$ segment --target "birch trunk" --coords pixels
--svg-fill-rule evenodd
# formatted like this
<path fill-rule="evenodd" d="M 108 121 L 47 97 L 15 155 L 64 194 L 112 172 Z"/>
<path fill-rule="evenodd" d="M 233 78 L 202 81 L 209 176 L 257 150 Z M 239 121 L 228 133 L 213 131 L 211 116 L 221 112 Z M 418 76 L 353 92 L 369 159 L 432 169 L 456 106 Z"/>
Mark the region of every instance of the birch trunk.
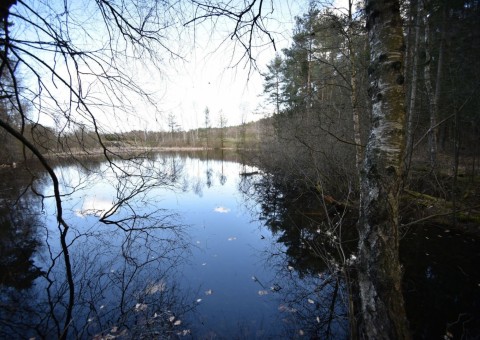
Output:
<path fill-rule="evenodd" d="M 402 272 L 399 260 L 399 219 L 398 212 L 405 148 L 405 97 L 403 69 L 404 53 L 404 45 L 399 0 L 388 0 L 382 1 L 366 0 L 367 24 L 370 52 L 369 82 L 372 101 L 372 126 L 366 150 L 361 182 L 360 217 L 358 225 L 359 237 L 358 275 L 361 309 L 359 332 L 361 338 L 372 339 L 410 339 L 401 286 L 402 282 Z"/>

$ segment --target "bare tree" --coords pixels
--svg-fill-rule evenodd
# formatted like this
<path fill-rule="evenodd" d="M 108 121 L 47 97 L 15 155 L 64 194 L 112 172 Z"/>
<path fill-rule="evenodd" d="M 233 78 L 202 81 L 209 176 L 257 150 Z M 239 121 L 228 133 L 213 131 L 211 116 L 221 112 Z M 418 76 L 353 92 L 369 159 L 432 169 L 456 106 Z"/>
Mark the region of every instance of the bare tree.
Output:
<path fill-rule="evenodd" d="M 226 129 L 228 121 L 225 114 L 224 114 L 222 110 L 219 114 L 218 122 L 220 131 L 220 137 L 221 149 L 225 148 L 224 147 L 226 136 Z"/>
<path fill-rule="evenodd" d="M 232 65 L 237 66 L 243 61 L 249 65 L 249 73 L 257 68 L 255 51 L 259 48 L 271 45 L 275 46 L 275 39 L 271 32 L 267 27 L 268 19 L 274 12 L 274 2 L 270 1 L 258 0 L 221 2 L 219 1 L 203 1 L 193 0 L 190 2 L 194 5 L 193 18 L 185 23 L 185 26 L 195 25 L 209 21 L 211 21 L 215 29 L 219 23 L 219 21 L 225 21 L 229 27 L 233 27 L 224 41 L 233 41 L 235 47 L 235 51 L 240 50 L 239 57 L 232 55 Z M 237 46 L 241 47 L 238 50 Z"/>
<path fill-rule="evenodd" d="M 358 224 L 359 238 L 358 278 L 361 306 L 360 336 L 371 339 L 409 339 L 409 333 L 402 292 L 402 272 L 399 260 L 399 205 L 405 147 L 405 98 L 403 66 L 404 41 L 399 1 L 394 0 L 386 1 L 366 1 L 367 21 L 370 50 L 370 79 L 372 103 L 372 128 L 365 155 L 363 179 L 361 181 L 360 216 Z"/>
<path fill-rule="evenodd" d="M 12 112 L 17 118 L 15 124 L 0 117 L 0 127 L 16 139 L 39 160 L 46 170 L 53 184 L 53 194 L 56 204 L 56 215 L 67 280 L 68 292 L 66 315 L 59 329 L 59 338 L 66 339 L 73 317 L 72 313 L 75 296 L 75 287 L 67 237 L 70 227 L 64 217 L 62 202 L 64 193 L 58 176 L 49 159 L 45 157 L 42 150 L 26 137 L 40 127 L 43 121 L 55 122 L 58 140 L 72 131 L 79 131 L 76 147 L 83 147 L 85 132 L 91 131 L 102 153 L 110 163 L 111 167 L 118 170 L 117 175 L 127 177 L 132 174 L 113 163 L 112 157 L 117 154 L 106 146 L 102 134 L 106 128 L 121 124 L 123 119 L 129 119 L 124 114 L 132 112 L 139 101 L 154 103 L 153 98 L 138 82 L 133 71 L 149 64 L 158 67 L 160 59 L 177 54 L 165 44 L 167 31 L 176 14 L 167 2 L 130 2 L 110 0 L 101 0 L 83 3 L 64 1 L 59 2 L 18 0 L 3 2 L 0 8 L 1 23 L 0 34 L 0 99 L 8 102 Z M 75 157 L 70 145 L 63 144 L 64 151 Z M 25 109 L 25 102 L 32 109 L 29 115 Z M 20 74 L 28 85 L 22 86 Z M 136 162 L 137 169 L 142 165 Z"/>
<path fill-rule="evenodd" d="M 446 9 L 443 9 L 443 20 L 444 22 L 441 28 L 440 46 L 438 48 L 438 56 L 435 85 L 435 91 L 433 88 L 431 67 L 433 59 L 431 53 L 432 48 L 430 42 L 431 38 L 429 16 L 423 15 L 425 28 L 424 39 L 426 59 L 424 70 L 425 86 L 429 107 L 430 122 L 428 138 L 429 148 L 429 154 L 431 166 L 433 169 L 436 165 L 437 151 L 438 117 L 443 71 L 444 56 L 445 50 L 444 44 L 446 32 L 446 15 L 445 13 Z"/>
<path fill-rule="evenodd" d="M 418 78 L 417 74 L 418 62 L 418 50 L 420 42 L 420 22 L 423 11 L 423 2 L 420 0 L 418 1 L 412 1 L 410 6 L 411 10 L 410 17 L 414 16 L 413 10 L 416 6 L 416 17 L 414 23 L 414 41 L 411 50 L 412 58 L 412 68 L 410 94 L 407 119 L 407 139 L 406 143 L 407 149 L 407 170 L 411 161 L 413 150 L 413 129 L 414 115 L 416 112 L 416 104 L 417 86 Z"/>

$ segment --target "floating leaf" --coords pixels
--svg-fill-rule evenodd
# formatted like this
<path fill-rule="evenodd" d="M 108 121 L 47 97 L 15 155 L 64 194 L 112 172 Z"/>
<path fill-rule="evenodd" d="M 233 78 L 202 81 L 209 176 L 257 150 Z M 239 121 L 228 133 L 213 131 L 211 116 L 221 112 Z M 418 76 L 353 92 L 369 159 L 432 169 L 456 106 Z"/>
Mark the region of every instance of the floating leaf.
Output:
<path fill-rule="evenodd" d="M 315 302 L 315 301 L 309 298 L 307 301 L 309 302 L 307 303 L 314 304 Z"/>
<path fill-rule="evenodd" d="M 152 284 L 147 287 L 146 292 L 149 296 L 158 292 L 162 292 L 166 290 L 166 283 L 163 281 L 161 281 L 155 284 Z"/>
<path fill-rule="evenodd" d="M 205 295 L 209 296 L 207 295 L 212 295 L 213 292 L 212 289 L 210 289 L 206 291 L 205 294 Z"/>
<path fill-rule="evenodd" d="M 186 336 L 191 334 L 191 331 L 188 329 L 184 330 L 183 330 L 176 333 L 179 336 Z"/>
<path fill-rule="evenodd" d="M 293 271 L 294 270 L 293 266 L 288 266 L 288 270 Z"/>
<path fill-rule="evenodd" d="M 137 312 L 146 310 L 148 306 L 145 304 L 141 303 L 137 303 L 135 306 L 135 311 Z"/>
<path fill-rule="evenodd" d="M 176 326 L 180 325 L 182 323 L 181 320 L 176 320 L 173 325 Z"/>
<path fill-rule="evenodd" d="M 195 301 L 198 303 L 199 303 L 203 300 L 200 298 Z"/>
<path fill-rule="evenodd" d="M 294 308 L 291 308 L 283 304 L 281 304 L 278 308 L 279 311 L 282 312 L 286 312 L 295 313 L 298 311 Z"/>
<path fill-rule="evenodd" d="M 280 285 L 276 284 L 274 284 L 271 288 L 272 291 L 276 292 L 282 289 L 282 287 Z"/>
<path fill-rule="evenodd" d="M 172 322 L 176 319 L 174 318 L 176 317 L 173 316 L 169 317 L 168 321 L 169 319 L 169 322 Z"/>

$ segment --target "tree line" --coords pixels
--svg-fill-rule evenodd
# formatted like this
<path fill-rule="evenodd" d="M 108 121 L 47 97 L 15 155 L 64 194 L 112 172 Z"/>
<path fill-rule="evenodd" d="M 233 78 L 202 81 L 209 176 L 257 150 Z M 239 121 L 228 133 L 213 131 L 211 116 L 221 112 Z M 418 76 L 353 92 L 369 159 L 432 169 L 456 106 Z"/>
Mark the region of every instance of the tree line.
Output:
<path fill-rule="evenodd" d="M 343 202 L 344 206 L 358 206 L 358 258 L 352 290 L 361 294 L 356 307 L 350 311 L 352 326 L 351 335 L 370 338 L 410 338 L 401 290 L 402 272 L 398 256 L 401 225 L 408 223 L 408 210 L 402 208 L 410 204 L 405 192 L 432 200 L 441 199 L 449 202 L 439 214 L 449 216 L 448 223 L 457 224 L 460 207 L 471 210 L 479 202 L 461 199 L 472 196 L 478 183 L 479 130 L 478 99 L 480 67 L 478 58 L 480 35 L 478 30 L 480 9 L 479 1 L 407 1 L 366 1 L 364 6 L 356 7 L 352 0 L 343 11 L 312 2 L 307 13 L 297 18 L 291 46 L 283 50 L 268 64 L 264 77 L 264 94 L 270 103 L 275 132 L 270 142 L 262 144 L 263 152 L 258 162 L 272 171 L 281 174 L 287 183 L 302 183 L 305 191 L 315 189 L 324 204 Z"/>
<path fill-rule="evenodd" d="M 453 224 L 463 203 L 460 199 L 475 185 L 477 171 L 479 124 L 478 107 L 479 51 L 479 0 L 379 1 L 367 0 L 359 5 L 349 0 L 345 9 L 339 10 L 322 2 L 311 1 L 308 12 L 297 18 L 292 45 L 277 55 L 268 66 L 265 76 L 265 93 L 272 106 L 271 128 L 264 128 L 257 159 L 263 167 L 284 174 L 285 178 L 301 178 L 306 186 L 315 188 L 324 202 L 345 202 L 344 206 L 357 208 L 358 248 L 350 292 L 357 292 L 356 305 L 350 310 L 351 338 L 410 338 L 401 288 L 402 272 L 399 256 L 399 235 L 403 217 L 400 210 L 405 189 L 420 191 L 453 202 Z M 63 193 L 54 169 L 44 153 L 50 150 L 62 150 L 73 157 L 78 146 L 87 151 L 97 147 L 122 179 L 123 170 L 114 163 L 119 149 L 129 143 L 164 143 L 225 148 L 231 137 L 224 119 L 214 131 L 207 111 L 203 128 L 188 132 L 179 132 L 173 116 L 168 122 L 169 130 L 163 133 L 131 132 L 127 134 L 113 134 L 100 125 L 99 116 L 111 111 L 110 119 L 117 119 L 133 110 L 133 96 L 155 104 L 155 100 L 123 66 L 135 63 L 150 64 L 159 69 L 164 56 L 175 58 L 179 55 L 169 46 L 168 37 L 173 38 L 170 28 L 211 23 L 215 29 L 218 19 L 231 26 L 230 37 L 252 70 L 257 67 L 253 53 L 259 36 L 275 44 L 264 19 L 273 13 L 274 3 L 255 0 L 232 3 L 199 1 L 185 2 L 194 10 L 184 11 L 184 2 L 130 2 L 107 0 L 92 2 L 89 10 L 94 15 L 89 19 L 67 0 L 62 6 L 8 0 L 0 6 L 0 87 L 0 124 L 7 162 L 32 155 L 38 159 L 48 173 L 53 185 L 65 265 L 71 277 L 71 261 L 65 239 L 70 227 L 62 214 Z M 102 41 L 92 40 L 91 48 L 85 47 L 84 41 L 92 37 L 90 26 L 107 33 Z M 72 316 L 71 312 L 65 318 L 59 334 L 66 339 Z M 38 123 L 40 115 L 55 121 L 56 129 L 46 128 Z M 245 124 L 238 139 L 246 144 L 253 140 Z M 35 81 L 35 88 L 23 85 L 19 69 Z M 69 306 L 74 305 L 74 283 L 69 281 Z M 37 34 L 21 36 L 31 29 Z M 459 190 L 467 176 L 470 181 Z"/>
<path fill-rule="evenodd" d="M 360 166 L 370 130 L 371 110 L 371 85 L 368 81 L 371 48 L 368 43 L 365 8 L 350 7 L 349 11 L 341 12 L 313 4 L 307 13 L 296 19 L 292 45 L 281 52 L 268 64 L 264 77 L 264 93 L 271 106 L 271 110 L 275 126 L 277 147 L 272 143 L 271 148 L 291 147 L 305 150 L 300 156 L 309 164 L 311 155 L 328 158 L 324 167 L 333 166 L 344 171 L 352 171 Z M 405 36 L 405 64 L 400 81 L 404 83 L 406 94 L 404 103 L 407 113 L 407 150 L 406 169 L 410 168 L 412 161 L 434 171 L 440 171 L 447 167 L 471 176 L 478 172 L 479 101 L 478 96 L 479 63 L 477 56 L 479 49 L 479 33 L 475 28 L 479 23 L 479 1 L 414 1 L 402 2 L 401 14 L 403 21 L 402 26 Z"/>

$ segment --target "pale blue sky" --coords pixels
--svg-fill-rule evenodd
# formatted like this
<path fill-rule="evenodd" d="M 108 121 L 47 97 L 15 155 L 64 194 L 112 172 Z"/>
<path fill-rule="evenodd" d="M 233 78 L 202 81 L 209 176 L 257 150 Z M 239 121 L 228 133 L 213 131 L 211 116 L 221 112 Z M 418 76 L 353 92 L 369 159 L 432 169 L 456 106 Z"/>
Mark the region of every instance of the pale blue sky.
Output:
<path fill-rule="evenodd" d="M 92 102 L 91 109 L 99 124 L 111 131 L 140 130 L 167 130 L 167 116 L 174 114 L 181 129 L 191 129 L 204 126 L 204 111 L 207 106 L 210 111 L 210 119 L 213 126 L 217 125 L 220 111 L 227 117 L 229 126 L 239 124 L 244 120 L 249 121 L 258 119 L 270 111 L 261 95 L 263 90 L 263 78 L 257 70 L 251 69 L 247 59 L 240 58 L 245 51 L 229 37 L 234 28 L 234 22 L 225 19 L 200 23 L 196 26 L 182 27 L 189 17 L 187 7 L 181 7 L 185 10 L 165 33 L 165 45 L 171 50 L 179 53 L 184 59 L 171 58 L 164 50 L 160 50 L 161 63 L 154 68 L 150 59 L 119 58 L 117 66 L 127 76 L 138 82 L 146 92 L 153 94 L 154 104 L 146 103 L 133 93 L 114 90 L 107 91 L 93 76 L 83 75 L 82 89 L 86 102 Z M 91 0 L 69 1 L 69 15 L 77 21 L 69 20 L 70 28 L 64 25 L 63 0 L 30 0 L 30 6 L 37 6 L 40 14 L 69 34 L 69 38 L 78 46 L 88 49 L 94 49 L 104 45 L 108 35 L 104 26 L 95 23 L 102 22 L 96 3 Z M 269 13 L 264 21 L 265 26 L 275 40 L 278 52 L 290 45 L 295 16 L 305 13 L 310 5 L 308 0 L 265 1 L 264 13 Z M 265 36 L 257 37 L 253 42 L 252 56 L 256 59 L 259 70 L 264 71 L 268 62 L 274 58 L 276 52 Z M 40 67 L 35 70 L 44 76 L 45 85 L 50 89 L 50 93 L 63 107 L 68 108 L 70 95 L 67 88 L 58 82 L 52 84 L 47 70 Z M 54 108 L 47 95 L 43 97 L 40 122 L 49 125 L 66 126 L 60 109 Z M 29 25 L 17 24 L 11 32 L 20 39 L 40 39 Z M 73 117 L 79 122 L 91 126 L 89 114 L 73 108 Z M 71 61 L 67 64 L 57 54 L 56 73 L 67 75 L 67 65 L 73 67 Z M 36 92 L 36 80 L 26 74 L 23 80 L 34 96 Z M 48 63 L 53 64 L 52 54 L 40 52 L 40 58 Z M 122 38 L 115 40 L 118 48 L 123 49 Z M 52 15 L 48 6 L 54 6 L 58 16 Z M 172 17 L 172 13 L 161 13 L 167 18 Z M 127 48 L 125 52 L 129 54 L 134 53 Z M 73 76 L 74 87 L 77 83 Z"/>

